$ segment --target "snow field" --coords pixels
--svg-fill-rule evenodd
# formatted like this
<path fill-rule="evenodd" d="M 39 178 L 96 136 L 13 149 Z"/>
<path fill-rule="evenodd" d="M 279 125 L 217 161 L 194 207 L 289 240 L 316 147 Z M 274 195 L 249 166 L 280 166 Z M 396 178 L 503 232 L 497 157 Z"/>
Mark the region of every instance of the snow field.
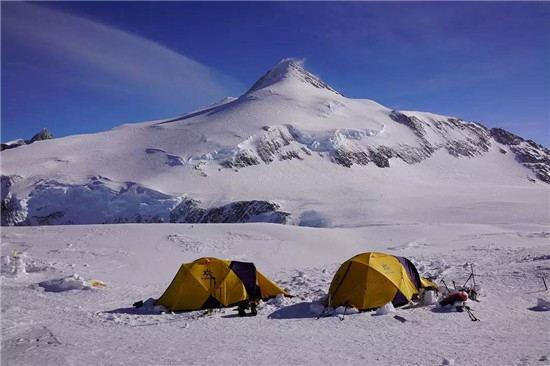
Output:
<path fill-rule="evenodd" d="M 2 364 L 136 364 L 360 364 L 387 365 L 396 364 L 467 365 L 544 364 L 550 355 L 549 314 L 539 300 L 547 298 L 541 278 L 550 275 L 549 237 L 546 224 L 502 225 L 459 225 L 427 224 L 378 226 L 348 229 L 317 229 L 265 224 L 215 225 L 130 225 L 2 228 Z M 380 251 L 410 257 L 423 275 L 434 275 L 452 285 L 453 279 L 460 287 L 470 273 L 469 264 L 473 262 L 477 284 L 484 289 L 480 302 L 467 301 L 479 322 L 471 322 L 466 313 L 444 311 L 436 306 L 406 306 L 384 315 L 375 312 L 355 313 L 349 308 L 344 317 L 338 309 L 333 316 L 316 319 L 333 275 L 341 263 L 359 252 Z M 158 298 L 166 288 L 181 264 L 202 256 L 215 256 L 226 259 L 253 261 L 263 273 L 295 296 L 291 298 L 278 297 L 260 304 L 258 317 L 239 318 L 231 308 L 202 317 L 203 312 L 172 313 L 153 306 L 151 298 Z M 63 284 L 81 282 L 65 291 L 49 292 L 37 284 L 53 280 Z M 83 290 L 94 279 L 107 285 Z M 131 305 L 138 300 L 146 301 L 144 308 L 136 309 Z M 18 250 L 18 259 L 13 259 L 13 248 Z"/>

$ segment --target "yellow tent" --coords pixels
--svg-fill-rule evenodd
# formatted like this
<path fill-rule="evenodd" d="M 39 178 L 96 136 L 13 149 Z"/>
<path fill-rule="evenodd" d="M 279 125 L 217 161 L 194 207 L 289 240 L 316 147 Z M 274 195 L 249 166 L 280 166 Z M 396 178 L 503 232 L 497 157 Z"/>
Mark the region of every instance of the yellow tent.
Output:
<path fill-rule="evenodd" d="M 156 303 L 172 311 L 208 309 L 220 307 L 227 307 L 249 299 L 267 299 L 280 294 L 289 295 L 257 270 L 253 263 L 222 260 L 210 257 L 205 257 L 182 265 L 171 283 Z"/>
<path fill-rule="evenodd" d="M 414 296 L 418 295 L 420 288 L 438 286 L 421 277 L 412 263 L 406 258 L 393 256 L 381 253 L 368 252 L 356 256 L 343 263 L 333 278 L 329 291 L 328 300 L 329 307 L 347 306 L 354 307 L 361 310 L 375 309 L 391 301 L 396 306 L 403 305 L 409 302 Z"/>

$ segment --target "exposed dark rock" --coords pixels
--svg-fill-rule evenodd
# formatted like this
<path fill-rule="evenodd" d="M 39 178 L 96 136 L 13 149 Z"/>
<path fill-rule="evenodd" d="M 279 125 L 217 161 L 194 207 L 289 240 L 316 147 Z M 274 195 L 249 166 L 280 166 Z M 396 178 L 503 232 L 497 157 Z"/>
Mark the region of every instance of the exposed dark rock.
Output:
<path fill-rule="evenodd" d="M 518 145 L 525 140 L 522 138 L 501 128 L 493 128 L 489 131 L 491 132 L 491 136 L 498 142 L 502 144 L 511 146 L 512 145 Z"/>
<path fill-rule="evenodd" d="M 550 150 L 541 145 L 538 144 L 531 140 L 526 140 L 503 129 L 497 128 L 492 128 L 491 133 L 492 137 L 498 142 L 505 145 L 508 145 L 510 149 L 515 155 L 516 160 L 525 167 L 533 171 L 538 179 L 549 184 L 550 184 Z"/>
<path fill-rule="evenodd" d="M 0 211 L 1 215 L 1 225 L 6 226 L 23 225 L 26 221 L 26 215 L 20 201 L 11 191 L 11 187 L 18 181 L 24 179 L 18 175 L 6 176 L 8 175 L 1 175 L 1 207 Z"/>
<path fill-rule="evenodd" d="M 431 146 L 424 146 L 420 148 L 402 144 L 392 148 L 396 156 L 409 164 L 414 164 L 419 163 L 424 160 L 431 156 L 434 150 Z"/>
<path fill-rule="evenodd" d="M 205 214 L 206 210 L 199 206 L 201 202 L 199 200 L 191 199 L 187 199 L 174 208 L 170 213 L 170 223 L 199 223 Z"/>
<path fill-rule="evenodd" d="M 64 217 L 64 212 L 60 211 L 56 211 L 44 216 L 32 216 L 32 218 L 36 221 L 38 225 L 54 225 L 59 222 L 58 221 Z"/>
<path fill-rule="evenodd" d="M 390 114 L 390 118 L 396 122 L 404 125 L 412 129 L 417 136 L 423 139 L 425 138 L 424 122 L 413 116 L 411 117 L 405 115 L 405 114 L 398 112 L 394 110 Z"/>
<path fill-rule="evenodd" d="M 43 130 L 33 136 L 30 140 L 26 141 L 27 144 L 30 144 L 34 142 L 39 141 L 51 139 L 53 139 L 53 135 L 45 128 Z"/>
<path fill-rule="evenodd" d="M 277 204 L 272 202 L 262 201 L 240 201 L 220 207 L 210 209 L 202 219 L 201 223 L 239 223 L 250 222 L 250 220 L 283 224 L 287 222 L 287 220 L 290 215 L 289 213 L 277 211 L 281 207 Z"/>
<path fill-rule="evenodd" d="M 270 139 L 266 136 L 262 136 L 257 146 L 257 152 L 259 156 L 264 163 L 268 164 L 274 160 L 273 157 L 280 149 L 282 147 L 281 143 L 275 140 Z"/>
<path fill-rule="evenodd" d="M 338 148 L 333 150 L 331 155 L 332 161 L 336 163 L 345 167 L 350 167 L 354 164 L 363 165 L 367 165 L 370 160 L 368 154 L 364 151 L 358 148 L 353 149 L 355 150 L 347 149 L 341 147 Z"/>
<path fill-rule="evenodd" d="M 227 168 L 243 168 L 249 166 L 261 164 L 257 157 L 250 152 L 245 150 L 241 150 L 235 154 L 235 156 L 230 159 L 224 161 L 221 165 Z"/>
<path fill-rule="evenodd" d="M 457 157 L 463 156 L 466 157 L 473 157 L 477 155 L 483 155 L 477 147 L 472 145 L 465 141 L 449 141 L 445 147 L 445 148 L 450 155 Z"/>
<path fill-rule="evenodd" d="M 21 139 L 18 139 L 18 140 L 10 144 L 1 144 L 0 152 L 1 151 L 11 149 L 21 146 L 26 145 L 26 144 L 25 140 Z"/>
<path fill-rule="evenodd" d="M 374 162 L 376 166 L 380 167 L 381 168 L 385 168 L 390 167 L 389 160 L 390 158 L 394 157 L 393 151 L 389 148 L 384 146 L 380 146 L 375 150 L 370 150 L 369 152 L 369 156 L 372 162 Z"/>
<path fill-rule="evenodd" d="M 175 223 L 241 223 L 253 221 L 258 221 L 285 224 L 290 214 L 286 212 L 278 211 L 281 207 L 276 203 L 265 201 L 238 201 L 224 206 L 212 208 L 208 210 L 199 207 L 201 201 L 195 200 L 186 200 L 171 211 L 170 216 L 170 222 Z"/>
<path fill-rule="evenodd" d="M 311 150 L 304 146 L 303 147 L 302 145 L 301 150 L 309 156 L 313 155 L 312 154 Z"/>
<path fill-rule="evenodd" d="M 409 117 L 402 113 L 393 110 L 390 114 L 390 118 L 396 122 L 404 125 L 412 129 L 415 134 L 419 139 L 420 149 L 405 145 L 400 145 L 399 151 L 394 154 L 410 164 L 419 162 L 431 156 L 436 149 L 425 137 L 425 129 L 424 122 L 413 116 Z M 408 156 L 410 152 L 413 155 Z"/>
<path fill-rule="evenodd" d="M 268 164 L 273 161 L 276 155 L 280 154 L 281 149 L 286 146 L 287 146 L 296 141 L 287 126 L 286 129 L 277 128 L 268 130 L 266 134 L 262 135 L 257 144 L 256 147 L 257 154 L 264 163 Z M 280 159 L 284 159 L 283 156 L 279 156 Z"/>
<path fill-rule="evenodd" d="M 18 139 L 18 140 L 10 144 L 6 144 L 2 143 L 0 146 L 0 151 L 1 151 L 14 148 L 25 145 L 31 144 L 37 141 L 45 140 L 49 139 L 53 139 L 53 135 L 45 128 L 43 130 L 36 134 L 29 140 Z"/>
<path fill-rule="evenodd" d="M 281 154 L 280 158 L 282 159 L 280 160 L 290 160 L 294 159 L 303 160 L 303 159 L 299 154 L 297 151 L 288 151 L 288 152 Z"/>

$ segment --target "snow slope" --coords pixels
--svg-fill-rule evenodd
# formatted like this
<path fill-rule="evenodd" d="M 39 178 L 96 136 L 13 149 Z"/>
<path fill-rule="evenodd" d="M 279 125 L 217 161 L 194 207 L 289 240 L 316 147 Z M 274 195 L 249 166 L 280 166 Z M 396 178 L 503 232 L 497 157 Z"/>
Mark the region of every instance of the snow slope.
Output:
<path fill-rule="evenodd" d="M 499 129 L 490 130 L 479 124 L 430 113 L 391 110 L 371 100 L 346 98 L 293 60 L 285 59 L 268 72 L 246 93 L 238 98 L 230 98 L 176 118 L 126 125 L 101 133 L 60 138 L 2 151 L 2 225 L 84 224 L 138 222 L 240 222 L 261 221 L 324 227 L 367 225 L 378 222 L 378 215 L 391 213 L 395 222 L 408 221 L 419 215 L 431 215 L 434 221 L 467 222 L 479 215 L 491 217 L 494 223 L 501 222 L 500 207 L 517 213 L 513 221 L 545 218 L 550 184 L 550 150 Z M 418 203 L 427 201 L 433 205 L 425 212 L 415 211 Z M 482 212 L 477 208 L 486 202 L 493 202 L 494 210 Z"/>
<path fill-rule="evenodd" d="M 10 365 L 215 364 L 239 365 L 260 364 L 357 364 L 380 365 L 410 364 L 421 365 L 538 365 L 547 364 L 550 356 L 549 312 L 538 305 L 550 299 L 540 277 L 550 275 L 550 264 L 548 223 L 487 224 L 481 221 L 475 224 L 408 223 L 375 225 L 361 228 L 308 228 L 284 225 L 256 224 L 234 224 L 94 225 L 6 228 L 2 229 L 2 364 Z M 411 258 L 421 273 L 461 285 L 469 276 L 469 263 L 475 264 L 476 282 L 484 290 L 479 302 L 470 302 L 471 309 L 480 322 L 471 322 L 466 313 L 451 312 L 432 306 L 398 308 L 394 313 L 383 315 L 370 312 L 316 319 L 319 303 L 327 293 L 331 279 L 340 264 L 355 254 L 366 251 L 386 252 Z M 258 317 L 239 318 L 231 309 L 201 318 L 202 312 L 164 313 L 152 307 L 133 309 L 132 302 L 161 296 L 182 263 L 202 256 L 209 256 L 255 262 L 261 271 L 296 296 L 291 299 L 275 299 L 260 305 Z M 92 287 L 92 280 L 102 281 L 106 286 Z M 12 258 L 15 247 L 19 259 Z"/>

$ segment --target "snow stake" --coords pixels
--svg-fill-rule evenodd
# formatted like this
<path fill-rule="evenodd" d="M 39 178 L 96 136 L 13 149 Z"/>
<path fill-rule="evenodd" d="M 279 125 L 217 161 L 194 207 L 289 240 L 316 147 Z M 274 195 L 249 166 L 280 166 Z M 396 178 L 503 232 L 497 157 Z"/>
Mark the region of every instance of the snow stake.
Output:
<path fill-rule="evenodd" d="M 542 278 L 544 286 L 545 286 L 545 290 L 548 291 L 548 289 L 547 285 L 545 281 L 545 277 L 544 276 L 540 277 Z"/>

